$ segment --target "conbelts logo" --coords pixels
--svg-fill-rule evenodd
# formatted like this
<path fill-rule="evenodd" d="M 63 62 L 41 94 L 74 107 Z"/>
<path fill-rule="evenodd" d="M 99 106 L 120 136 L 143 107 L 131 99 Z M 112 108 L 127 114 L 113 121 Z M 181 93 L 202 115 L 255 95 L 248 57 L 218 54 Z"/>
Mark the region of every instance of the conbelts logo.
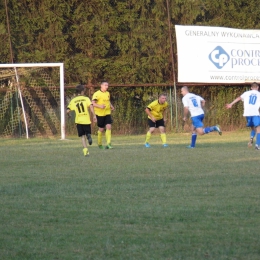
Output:
<path fill-rule="evenodd" d="M 222 69 L 226 63 L 230 60 L 230 56 L 227 53 L 221 46 L 217 46 L 209 55 L 209 58 L 212 63 L 219 69 Z"/>

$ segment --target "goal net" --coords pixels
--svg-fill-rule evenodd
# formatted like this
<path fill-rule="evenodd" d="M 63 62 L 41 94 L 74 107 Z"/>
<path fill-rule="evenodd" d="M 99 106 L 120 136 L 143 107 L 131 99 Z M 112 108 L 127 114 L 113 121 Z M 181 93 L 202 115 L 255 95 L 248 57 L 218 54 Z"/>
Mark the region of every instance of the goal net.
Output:
<path fill-rule="evenodd" d="M 34 63 L 26 64 L 0 64 L 0 137 L 9 137 L 52 137 L 61 134 L 61 139 L 65 139 L 65 111 L 64 88 L 64 67 L 63 63 Z"/>

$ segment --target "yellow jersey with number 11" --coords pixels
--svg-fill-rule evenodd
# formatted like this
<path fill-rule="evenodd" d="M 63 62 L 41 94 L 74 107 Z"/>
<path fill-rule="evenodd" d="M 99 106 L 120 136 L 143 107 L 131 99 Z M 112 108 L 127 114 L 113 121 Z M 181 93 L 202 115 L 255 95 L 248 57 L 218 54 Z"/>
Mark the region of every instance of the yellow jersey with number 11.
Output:
<path fill-rule="evenodd" d="M 75 111 L 75 123 L 78 124 L 91 124 L 91 122 L 89 112 L 89 108 L 92 104 L 89 98 L 85 96 L 81 96 L 81 95 L 72 99 L 69 104 L 67 108 L 68 109 L 72 111 Z"/>

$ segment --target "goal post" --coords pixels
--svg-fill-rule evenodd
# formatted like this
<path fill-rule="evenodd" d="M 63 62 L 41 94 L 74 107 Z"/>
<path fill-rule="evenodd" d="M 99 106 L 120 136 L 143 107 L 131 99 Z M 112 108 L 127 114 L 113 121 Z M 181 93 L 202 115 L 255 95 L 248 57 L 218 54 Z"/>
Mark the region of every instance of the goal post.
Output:
<path fill-rule="evenodd" d="M 2 122 L 0 129 L 0 135 L 13 136 L 14 130 L 18 128 L 18 125 L 22 125 L 24 131 L 27 139 L 29 135 L 38 136 L 40 135 L 45 136 L 55 135 L 60 129 L 61 140 L 65 140 L 65 104 L 64 81 L 64 63 L 15 63 L 13 64 L 0 64 L 0 88 L 1 92 L 0 105 L 0 119 Z M 57 108 L 59 108 L 59 112 L 56 112 Z M 16 102 L 14 101 L 14 97 L 16 97 Z M 54 109 L 53 103 L 56 105 Z M 20 110 L 23 112 L 21 116 Z"/>

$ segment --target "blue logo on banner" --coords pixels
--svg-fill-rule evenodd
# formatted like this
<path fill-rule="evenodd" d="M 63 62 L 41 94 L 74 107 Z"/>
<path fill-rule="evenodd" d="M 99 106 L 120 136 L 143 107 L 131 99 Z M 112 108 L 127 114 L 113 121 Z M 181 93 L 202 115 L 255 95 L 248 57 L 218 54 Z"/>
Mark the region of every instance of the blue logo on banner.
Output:
<path fill-rule="evenodd" d="M 217 46 L 209 55 L 209 58 L 212 63 L 219 69 L 222 69 L 227 62 L 229 61 L 230 57 L 227 53 L 221 46 Z"/>

